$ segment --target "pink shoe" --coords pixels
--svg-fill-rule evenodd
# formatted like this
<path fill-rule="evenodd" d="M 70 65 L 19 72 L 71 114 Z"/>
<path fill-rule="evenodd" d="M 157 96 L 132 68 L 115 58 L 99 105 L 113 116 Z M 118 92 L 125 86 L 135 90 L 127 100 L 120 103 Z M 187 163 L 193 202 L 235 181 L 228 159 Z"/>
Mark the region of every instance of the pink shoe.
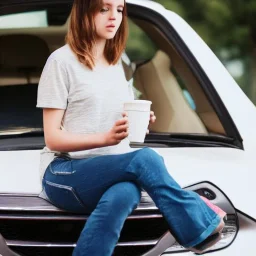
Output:
<path fill-rule="evenodd" d="M 212 203 L 211 201 L 206 198 L 202 196 L 200 196 L 201 198 L 208 206 L 209 207 L 217 214 L 222 218 L 220 219 L 225 219 L 227 214 L 227 213 L 217 206 Z"/>

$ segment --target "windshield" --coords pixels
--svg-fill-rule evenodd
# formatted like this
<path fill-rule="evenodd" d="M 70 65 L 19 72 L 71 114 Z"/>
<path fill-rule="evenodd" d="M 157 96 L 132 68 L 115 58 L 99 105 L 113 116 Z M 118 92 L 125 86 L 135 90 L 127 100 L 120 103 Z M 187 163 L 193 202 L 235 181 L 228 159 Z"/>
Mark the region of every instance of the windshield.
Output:
<path fill-rule="evenodd" d="M 43 124 L 42 109 L 36 108 L 37 98 L 37 90 L 41 74 L 48 57 L 55 50 L 63 46 L 65 37 L 67 30 L 67 20 L 69 16 L 71 5 L 63 4 L 54 5 L 45 3 L 42 7 L 33 5 L 29 5 L 25 8 L 18 5 L 14 8 L 6 8 L 6 14 L 1 8 L 0 23 L 0 121 L 0 135 L 6 134 L 31 133 L 43 130 Z M 15 13 L 11 13 L 12 9 Z"/>
<path fill-rule="evenodd" d="M 0 29 L 15 28 L 24 28 L 43 27 L 47 27 L 48 25 L 47 17 L 47 13 L 46 9 L 41 11 L 37 11 L 20 13 L 5 15 L 0 16 Z"/>

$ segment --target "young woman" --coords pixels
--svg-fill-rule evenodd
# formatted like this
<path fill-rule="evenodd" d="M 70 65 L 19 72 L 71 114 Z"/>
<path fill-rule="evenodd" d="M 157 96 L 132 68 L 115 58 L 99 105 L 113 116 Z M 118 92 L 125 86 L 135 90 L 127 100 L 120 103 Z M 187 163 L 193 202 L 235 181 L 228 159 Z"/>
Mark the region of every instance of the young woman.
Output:
<path fill-rule="evenodd" d="M 128 134 L 127 130 L 128 125 L 126 113 L 122 113 L 123 103 L 133 99 L 132 89 L 126 80 L 121 61 L 121 55 L 125 49 L 127 34 L 127 24 L 126 5 L 124 0 L 75 0 L 72 8 L 70 25 L 66 38 L 66 45 L 57 50 L 50 55 L 45 66 L 39 83 L 37 107 L 43 108 L 44 131 L 46 146 L 42 153 L 41 164 L 44 193 L 48 200 L 58 207 L 72 212 L 91 213 L 74 250 L 73 255 L 107 256 L 111 255 L 118 240 L 124 222 L 127 217 L 136 207 L 140 201 L 140 192 L 142 188 L 148 192 L 168 222 L 172 233 L 180 244 L 197 252 L 201 252 L 200 243 L 214 240 L 212 234 L 220 232 L 224 225 L 221 215 L 212 210 L 196 193 L 183 190 L 168 173 L 162 157 L 154 151 L 148 148 L 133 150 L 129 147 Z M 156 118 L 152 112 L 149 122 L 154 122 Z"/>

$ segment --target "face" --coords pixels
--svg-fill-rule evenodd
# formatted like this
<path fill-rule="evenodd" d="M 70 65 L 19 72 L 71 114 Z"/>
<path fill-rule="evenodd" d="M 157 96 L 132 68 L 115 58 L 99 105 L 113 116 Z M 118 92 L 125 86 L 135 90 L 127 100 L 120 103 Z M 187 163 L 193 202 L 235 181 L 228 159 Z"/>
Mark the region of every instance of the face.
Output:
<path fill-rule="evenodd" d="M 119 28 L 123 18 L 124 0 L 103 0 L 103 5 L 100 11 L 96 14 L 94 19 L 96 28 L 96 32 L 99 39 L 112 39 L 115 35 Z"/>

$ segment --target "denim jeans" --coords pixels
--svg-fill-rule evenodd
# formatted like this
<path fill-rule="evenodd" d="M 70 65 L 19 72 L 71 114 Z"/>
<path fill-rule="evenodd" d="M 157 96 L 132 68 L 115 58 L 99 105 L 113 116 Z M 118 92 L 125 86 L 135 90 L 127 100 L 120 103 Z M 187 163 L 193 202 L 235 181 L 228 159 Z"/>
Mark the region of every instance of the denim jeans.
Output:
<path fill-rule="evenodd" d="M 138 204 L 140 200 L 140 189 L 143 188 L 151 197 L 169 224 L 170 230 L 179 243 L 185 247 L 191 247 L 196 245 L 203 241 L 213 232 L 220 222 L 220 218 L 213 210 L 208 207 L 198 194 L 192 191 L 183 190 L 171 176 L 167 170 L 162 157 L 154 151 L 148 148 L 144 148 L 133 152 L 124 154 L 99 156 L 85 159 L 69 159 L 57 158 L 48 166 L 43 180 L 43 184 L 46 193 L 53 204 L 60 208 L 74 212 L 78 212 L 91 213 L 74 250 L 73 256 L 110 256 L 112 253 L 117 242 L 125 220 L 128 216 Z"/>

